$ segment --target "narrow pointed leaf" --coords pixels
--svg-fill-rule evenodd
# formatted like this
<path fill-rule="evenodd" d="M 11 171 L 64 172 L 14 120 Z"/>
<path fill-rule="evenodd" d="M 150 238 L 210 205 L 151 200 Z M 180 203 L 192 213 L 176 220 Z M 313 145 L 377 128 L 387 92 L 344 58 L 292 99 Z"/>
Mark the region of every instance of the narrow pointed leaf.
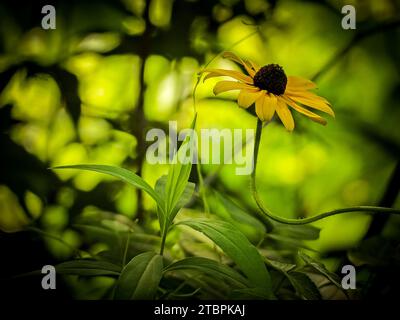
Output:
<path fill-rule="evenodd" d="M 167 217 L 170 221 L 169 215 L 173 212 L 181 197 L 184 191 L 188 181 L 192 166 L 192 158 L 188 161 L 182 162 L 181 159 L 186 159 L 186 155 L 188 154 L 192 155 L 192 151 L 194 152 L 196 146 L 195 141 L 194 128 L 196 120 L 196 116 L 192 122 L 191 129 L 191 134 L 188 134 L 177 152 L 174 157 L 173 162 L 170 167 L 167 178 L 165 189 L 165 211 L 168 217 Z"/>
<path fill-rule="evenodd" d="M 84 276 L 119 276 L 121 271 L 121 267 L 112 263 L 104 261 L 92 260 L 85 259 L 76 260 L 68 261 L 56 265 L 56 272 L 60 274 L 64 274 Z"/>
<path fill-rule="evenodd" d="M 187 204 L 191 199 L 193 195 L 195 188 L 195 184 L 191 182 L 187 182 L 187 183 L 180 197 L 175 206 L 171 211 L 169 215 L 169 222 L 172 222 L 179 210 Z M 164 175 L 162 177 L 157 180 L 155 187 L 156 192 L 162 197 L 165 197 L 166 187 L 167 181 L 167 177 L 168 176 Z"/>
<path fill-rule="evenodd" d="M 329 271 L 326 268 L 323 264 L 315 260 L 301 251 L 299 251 L 298 256 L 305 262 L 314 269 L 316 270 L 327 277 L 332 283 L 334 283 L 337 287 L 342 288 L 339 277 L 336 274 Z"/>
<path fill-rule="evenodd" d="M 306 275 L 302 273 L 293 271 L 295 272 L 290 272 L 286 274 L 287 277 L 290 282 L 295 290 L 300 297 L 307 300 L 317 300 L 321 299 L 321 295 L 318 289 L 312 280 Z"/>
<path fill-rule="evenodd" d="M 126 169 L 118 167 L 106 165 L 88 164 L 81 164 L 77 165 L 71 165 L 54 167 L 53 169 L 77 169 L 97 172 L 107 174 L 113 176 L 130 184 L 144 191 L 150 195 L 157 203 L 159 205 L 164 209 L 164 202 L 149 184 L 139 176 L 132 172 Z"/>

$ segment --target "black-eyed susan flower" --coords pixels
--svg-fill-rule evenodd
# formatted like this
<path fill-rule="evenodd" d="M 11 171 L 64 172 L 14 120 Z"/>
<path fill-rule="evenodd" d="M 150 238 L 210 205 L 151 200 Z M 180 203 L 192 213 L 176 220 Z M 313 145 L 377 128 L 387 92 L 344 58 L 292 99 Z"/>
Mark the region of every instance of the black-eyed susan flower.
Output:
<path fill-rule="evenodd" d="M 224 76 L 230 77 L 238 81 L 221 81 L 216 84 L 213 91 L 216 95 L 227 91 L 236 90 L 240 90 L 237 100 L 240 107 L 247 108 L 254 104 L 256 113 L 258 117 L 261 121 L 270 121 L 276 112 L 287 130 L 292 131 L 294 128 L 294 120 L 291 112 L 291 108 L 304 115 L 316 122 L 325 125 L 327 120 L 306 108 L 305 106 L 327 113 L 334 117 L 334 113 L 328 101 L 324 98 L 317 95 L 309 90 L 317 87 L 312 81 L 294 76 L 286 76 L 282 67 L 276 64 L 269 64 L 260 68 L 255 62 L 243 60 L 231 52 L 225 52 L 223 56 L 243 66 L 247 74 L 235 70 L 213 69 L 206 69 L 202 71 L 208 74 L 204 77 L 204 81 L 210 78 Z"/>

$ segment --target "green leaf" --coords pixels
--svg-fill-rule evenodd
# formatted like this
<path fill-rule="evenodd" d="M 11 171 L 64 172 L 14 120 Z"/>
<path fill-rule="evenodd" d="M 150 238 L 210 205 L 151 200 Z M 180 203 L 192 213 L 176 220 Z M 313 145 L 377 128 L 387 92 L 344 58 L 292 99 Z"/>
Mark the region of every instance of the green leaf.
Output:
<path fill-rule="evenodd" d="M 57 273 L 62 274 L 76 275 L 83 276 L 119 276 L 121 271 L 121 267 L 110 262 L 93 260 L 81 259 L 83 260 L 73 260 L 64 262 L 56 265 L 56 269 Z"/>
<path fill-rule="evenodd" d="M 224 221 L 201 219 L 197 219 L 195 220 L 187 220 L 179 222 L 179 224 L 183 224 L 203 233 L 217 244 L 237 265 L 247 277 L 253 286 L 264 288 L 272 299 L 272 293 L 270 277 L 262 258 L 257 250 L 242 233 L 229 222 Z"/>
<path fill-rule="evenodd" d="M 266 295 L 264 291 L 259 288 L 245 288 L 243 289 L 237 289 L 233 290 L 229 296 L 229 299 L 238 300 L 263 300 L 268 299 L 271 297 L 267 295 Z"/>
<path fill-rule="evenodd" d="M 141 300 L 146 300 L 153 299 L 156 293 L 162 276 L 163 260 L 162 256 L 154 252 L 146 252 L 136 256 L 124 267 L 120 276 L 117 282 L 115 293 L 115 299 L 121 299 L 126 300 L 130 299 Z"/>
<path fill-rule="evenodd" d="M 237 205 L 230 199 L 220 193 L 215 191 L 216 197 L 223 206 L 222 210 L 216 210 L 215 213 L 233 224 L 249 238 L 252 242 L 257 243 L 264 237 L 266 230 L 264 225 L 258 220 L 249 214 Z"/>
<path fill-rule="evenodd" d="M 120 232 L 110 229 L 102 224 L 98 225 L 84 224 L 74 224 L 73 227 L 81 232 L 85 241 L 90 244 L 93 243 L 104 243 L 111 249 L 98 252 L 97 256 L 102 259 L 117 264 L 121 264 L 123 259 L 125 248 L 126 250 L 126 242 L 129 234 L 129 258 L 139 253 L 147 251 L 153 251 L 159 247 L 161 239 L 157 236 L 147 234 L 141 231 L 127 232 Z"/>
<path fill-rule="evenodd" d="M 312 251 L 317 252 L 316 250 L 311 248 L 298 239 L 294 239 L 289 237 L 277 234 L 270 233 L 266 233 L 266 238 L 274 240 L 280 243 L 286 247 L 287 249 L 291 248 L 294 249 L 303 248 Z"/>
<path fill-rule="evenodd" d="M 183 236 L 183 238 L 179 243 L 182 249 L 186 252 L 191 256 L 199 256 L 210 259 L 215 260 L 219 260 L 220 258 L 219 252 L 215 249 L 215 245 L 209 243 L 199 242 L 198 239 L 190 237 L 191 233 L 187 233 L 189 234 Z M 196 231 L 191 230 L 191 231 L 196 232 Z"/>
<path fill-rule="evenodd" d="M 188 203 L 191 199 L 193 195 L 195 188 L 196 185 L 194 183 L 190 182 L 188 182 L 185 187 L 183 193 L 182 193 L 180 198 L 174 208 L 172 212 L 170 218 L 171 223 L 178 211 Z"/>
<path fill-rule="evenodd" d="M 114 251 L 115 249 L 116 244 L 117 246 L 119 240 L 118 238 L 119 234 L 118 233 L 107 228 L 102 226 L 74 224 L 73 227 L 78 230 L 81 231 L 87 241 L 92 242 L 90 241 L 97 242 L 103 242 L 109 245 L 114 247 Z"/>
<path fill-rule="evenodd" d="M 320 300 L 321 298 L 320 292 L 316 286 L 308 276 L 302 273 L 293 271 L 295 272 L 290 272 L 285 274 L 298 295 L 303 298 L 309 300 Z"/>
<path fill-rule="evenodd" d="M 320 233 L 320 229 L 310 225 L 288 225 L 280 223 L 275 223 L 274 226 L 272 233 L 277 234 L 288 237 L 292 239 L 307 240 L 315 240 L 319 238 Z"/>
<path fill-rule="evenodd" d="M 130 232 L 131 228 L 128 225 L 124 224 L 117 220 L 115 220 L 105 219 L 101 221 L 101 225 L 105 226 L 105 227 L 118 233 L 125 233 Z"/>
<path fill-rule="evenodd" d="M 333 283 L 337 286 L 337 287 L 342 288 L 340 281 L 337 275 L 327 270 L 323 264 L 315 260 L 299 250 L 298 254 L 301 259 L 308 265 L 319 272 L 324 275 Z"/>
<path fill-rule="evenodd" d="M 165 199 L 165 193 L 166 195 L 165 186 L 166 188 L 167 175 L 162 175 L 156 182 L 154 189 L 158 193 L 161 198 Z"/>
<path fill-rule="evenodd" d="M 147 182 L 140 177 L 134 173 L 126 169 L 118 167 L 106 165 L 88 164 L 81 164 L 77 165 L 57 166 L 52 169 L 77 169 L 97 172 L 107 174 L 129 183 L 129 184 L 142 190 L 149 194 L 156 202 L 161 208 L 164 208 L 164 203 L 163 199 L 159 196 Z"/>
<path fill-rule="evenodd" d="M 187 183 L 181 196 L 174 208 L 171 211 L 169 215 L 169 222 L 172 222 L 179 210 L 187 204 L 191 199 L 193 195 L 195 188 L 195 184 L 191 182 L 187 182 Z M 167 180 L 167 175 L 164 175 L 158 179 L 156 183 L 155 188 L 156 192 L 163 198 L 165 197 Z M 163 225 L 163 221 L 160 221 L 160 224 Z"/>
<path fill-rule="evenodd" d="M 288 272 L 296 268 L 296 265 L 294 264 L 287 263 L 274 260 L 266 259 L 265 258 L 265 262 L 269 265 L 275 269 L 284 273 Z"/>
<path fill-rule="evenodd" d="M 233 283 L 238 286 L 242 287 L 249 287 L 249 283 L 247 279 L 231 268 L 214 260 L 206 258 L 200 257 L 191 257 L 175 262 L 171 264 L 164 269 L 164 272 L 189 269 L 196 270 L 214 277 L 215 278 L 221 277 Z"/>
<path fill-rule="evenodd" d="M 169 216 L 173 213 L 174 209 L 177 205 L 187 185 L 191 170 L 192 166 L 192 159 L 184 163 L 180 160 L 185 159 L 188 152 L 192 156 L 192 152 L 196 146 L 195 141 L 194 128 L 196 120 L 196 115 L 191 126 L 191 132 L 185 138 L 179 149 L 175 155 L 169 170 L 165 187 L 165 211 L 169 220 L 172 221 Z"/>

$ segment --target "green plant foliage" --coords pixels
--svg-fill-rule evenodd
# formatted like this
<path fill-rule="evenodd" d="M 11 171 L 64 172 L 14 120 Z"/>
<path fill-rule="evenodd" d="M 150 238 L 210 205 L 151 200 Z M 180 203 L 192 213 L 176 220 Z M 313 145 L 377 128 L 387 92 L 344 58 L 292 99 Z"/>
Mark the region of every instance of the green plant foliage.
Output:
<path fill-rule="evenodd" d="M 110 175 L 127 182 L 132 185 L 136 187 L 141 189 L 151 196 L 157 203 L 160 207 L 164 208 L 164 203 L 162 199 L 158 195 L 150 185 L 140 177 L 128 170 L 123 168 L 104 165 L 91 165 L 79 164 L 81 165 L 59 166 L 53 169 L 77 169 L 98 172 Z"/>
<path fill-rule="evenodd" d="M 191 199 L 195 190 L 195 184 L 190 182 L 187 182 L 186 186 L 181 194 L 179 199 L 172 210 L 171 211 L 168 219 L 170 224 L 175 217 L 179 210 L 187 204 Z M 166 197 L 165 195 L 168 176 L 164 175 L 162 177 L 158 179 L 156 183 L 155 190 L 161 197 L 161 198 L 165 199 Z"/>
<path fill-rule="evenodd" d="M 249 214 L 244 210 L 236 205 L 233 201 L 220 193 L 215 192 L 217 200 L 222 204 L 222 208 L 217 208 L 215 212 L 225 220 L 230 222 L 241 231 L 254 243 L 258 243 L 264 238 L 266 230 L 265 226 L 258 220 Z"/>
<path fill-rule="evenodd" d="M 202 273 L 208 274 L 215 278 L 221 278 L 233 284 L 238 287 L 242 288 L 246 287 L 250 287 L 250 282 L 239 273 L 233 269 L 225 265 L 213 260 L 201 257 L 190 257 L 178 261 L 171 264 L 167 266 L 164 270 L 165 273 L 181 270 L 196 270 Z"/>
<path fill-rule="evenodd" d="M 136 256 L 123 268 L 115 289 L 115 299 L 153 299 L 158 289 L 159 282 L 162 276 L 163 262 L 162 256 L 152 252 L 146 252 Z"/>
<path fill-rule="evenodd" d="M 62 274 L 74 275 L 83 276 L 119 276 L 121 272 L 121 267 L 108 262 L 95 260 L 71 260 L 73 261 L 68 261 L 58 264 L 56 268 L 57 273 Z"/>
<path fill-rule="evenodd" d="M 253 286 L 262 288 L 268 294 L 272 296 L 270 275 L 269 274 L 260 255 L 255 247 L 249 242 L 247 238 L 230 223 L 223 221 L 212 221 L 204 219 L 199 219 L 197 220 L 190 220 L 182 221 L 178 224 L 183 224 L 203 233 L 217 244 L 237 265 L 247 277 Z"/>
<path fill-rule="evenodd" d="M 343 1 L 241 0 L 118 0 L 64 1 L 57 8 L 57 29 L 47 31 L 40 26 L 40 3 L 14 7 L 14 0 L 0 2 L 0 149 L 2 153 L 0 172 L 0 246 L 2 254 L 1 290 L 21 301 L 50 293 L 40 289 L 41 265 L 54 265 L 57 271 L 57 296 L 76 299 L 186 299 L 195 300 L 230 299 L 329 300 L 393 298 L 399 289 L 400 241 L 400 141 L 399 118 L 400 23 L 396 1 L 351 1 L 357 11 L 357 29 L 345 31 L 341 25 Z M 329 111 L 325 98 L 336 115 L 323 128 L 289 106 L 296 127 L 292 133 L 286 131 L 277 105 L 272 121 L 257 121 L 257 101 L 247 107 L 247 98 L 255 97 L 254 78 L 260 67 L 279 63 L 288 80 L 282 98 L 289 93 L 293 76 L 311 80 L 317 86 L 305 94 L 297 85 L 292 96 L 307 94 L 298 101 L 309 101 L 312 92 L 321 97 L 311 109 L 320 117 L 320 106 Z M 350 264 L 356 266 L 356 289 L 342 289 L 342 266 Z M 149 161 L 147 150 L 158 142 L 159 162 Z M 225 69 L 239 79 L 219 78 L 209 69 Z M 243 169 L 243 159 L 252 171 L 240 176 L 237 169 Z M 242 89 L 213 94 L 229 85 Z M 212 128 L 209 145 L 201 132 Z M 151 132 L 163 133 L 150 141 Z M 238 82 L 246 78 L 246 89 Z"/>
<path fill-rule="evenodd" d="M 313 268 L 321 274 L 325 276 L 334 284 L 338 287 L 340 288 L 342 287 L 340 283 L 337 275 L 331 272 L 329 272 L 323 264 L 317 261 L 306 254 L 300 251 L 299 253 L 299 257 L 304 260 L 305 263 Z"/>
<path fill-rule="evenodd" d="M 287 277 L 293 287 L 296 291 L 296 292 L 301 298 L 309 300 L 317 300 L 321 298 L 321 296 L 318 290 L 318 289 L 308 276 L 302 273 L 298 272 L 289 272 L 288 274 L 287 272 Z"/>
<path fill-rule="evenodd" d="M 192 166 L 192 159 L 188 159 L 186 163 L 182 163 L 181 159 L 187 155 L 193 148 L 194 142 L 189 135 L 184 141 L 178 151 L 175 155 L 171 167 L 169 171 L 165 185 L 165 211 L 168 213 L 168 220 L 172 220 L 174 218 L 169 216 L 171 215 L 181 198 L 181 197 L 185 190 L 187 185 Z M 193 125 L 196 124 L 194 120 Z"/>

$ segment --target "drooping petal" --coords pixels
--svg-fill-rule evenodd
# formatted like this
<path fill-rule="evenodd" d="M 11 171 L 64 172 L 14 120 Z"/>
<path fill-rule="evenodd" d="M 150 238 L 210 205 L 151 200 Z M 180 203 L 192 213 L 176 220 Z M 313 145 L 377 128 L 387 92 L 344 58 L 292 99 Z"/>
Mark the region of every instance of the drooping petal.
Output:
<path fill-rule="evenodd" d="M 235 54 L 232 52 L 227 52 L 229 51 L 225 52 L 224 52 L 222 56 L 225 58 L 229 59 L 242 65 L 246 70 L 251 77 L 254 77 L 255 71 L 253 70 L 252 69 L 250 64 L 243 60 Z"/>
<path fill-rule="evenodd" d="M 204 77 L 203 82 L 208 79 L 214 77 L 224 76 L 228 76 L 238 80 L 249 84 L 253 84 L 253 80 L 251 77 L 244 74 L 238 71 L 233 70 L 215 69 L 205 69 L 201 72 L 208 72 L 208 74 Z"/>
<path fill-rule="evenodd" d="M 269 94 L 264 93 L 256 101 L 256 113 L 260 120 L 265 121 L 270 121 L 272 118 L 275 112 L 276 108 L 277 100 L 276 96 Z"/>
<path fill-rule="evenodd" d="M 228 91 L 236 90 L 247 89 L 252 90 L 250 89 L 256 90 L 255 88 L 247 84 L 239 82 L 233 81 L 219 81 L 214 87 L 213 91 L 215 95 Z"/>
<path fill-rule="evenodd" d="M 254 77 L 256 73 L 256 72 L 253 68 L 249 61 L 244 61 L 245 65 L 244 65 L 246 70 L 251 77 L 254 78 Z"/>
<path fill-rule="evenodd" d="M 313 121 L 319 123 L 323 125 L 326 125 L 327 121 L 320 116 L 300 106 L 290 99 L 283 96 L 283 97 L 279 98 L 282 99 L 291 107 L 297 111 L 305 115 L 311 119 Z"/>
<path fill-rule="evenodd" d="M 319 96 L 313 92 L 312 92 L 305 90 L 294 90 L 286 89 L 285 92 L 286 95 L 302 97 L 306 98 L 323 102 L 329 105 L 330 105 L 329 101 L 326 99 L 320 96 Z"/>
<path fill-rule="evenodd" d="M 255 71 L 256 72 L 261 68 L 258 64 L 253 61 L 249 60 L 248 62 L 249 62 L 251 66 Z"/>
<path fill-rule="evenodd" d="M 228 59 L 229 59 L 235 62 L 243 65 L 243 60 L 240 58 L 234 53 L 229 51 L 225 51 L 224 53 L 223 51 L 222 57 Z"/>
<path fill-rule="evenodd" d="M 277 103 L 277 107 L 276 110 L 278 115 L 285 127 L 288 131 L 293 131 L 294 127 L 294 122 L 293 117 L 288 107 L 285 102 L 281 99 L 278 99 Z"/>
<path fill-rule="evenodd" d="M 332 109 L 327 103 L 319 99 L 306 97 L 295 95 L 293 95 L 287 94 L 288 97 L 296 102 L 300 103 L 309 107 L 325 112 L 334 117 L 335 117 L 334 111 Z"/>
<path fill-rule="evenodd" d="M 287 90 L 295 90 L 304 89 L 302 90 L 312 89 L 316 88 L 316 84 L 311 81 L 310 80 L 299 77 L 293 76 L 288 76 L 287 79 Z"/>
<path fill-rule="evenodd" d="M 239 94 L 238 97 L 238 105 L 243 108 L 247 108 L 251 106 L 263 93 L 263 92 L 259 90 L 257 91 L 253 89 L 252 90 L 246 89 L 242 89 Z"/>

